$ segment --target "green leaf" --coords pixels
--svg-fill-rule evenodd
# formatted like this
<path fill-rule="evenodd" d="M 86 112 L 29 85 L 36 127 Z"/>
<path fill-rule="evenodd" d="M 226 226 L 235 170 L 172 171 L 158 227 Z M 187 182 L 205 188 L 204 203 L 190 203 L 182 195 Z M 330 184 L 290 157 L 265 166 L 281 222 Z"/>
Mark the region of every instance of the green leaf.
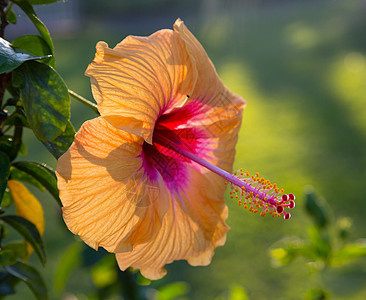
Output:
<path fill-rule="evenodd" d="M 54 49 L 53 43 L 47 28 L 40 20 L 37 16 L 31 4 L 26 0 L 15 0 L 15 2 L 26 14 L 36 27 L 40 34 L 47 44 L 53 53 Z"/>
<path fill-rule="evenodd" d="M 44 60 L 43 62 L 48 62 L 46 63 L 54 67 L 54 57 L 52 56 L 52 52 L 50 48 L 43 38 L 37 35 L 23 35 L 25 36 L 21 36 L 16 39 L 12 41 L 12 45 L 14 48 L 18 48 L 27 52 L 35 56 L 41 56 L 45 57 L 50 56 L 50 58 Z"/>
<path fill-rule="evenodd" d="M 11 10 L 10 9 L 7 13 L 6 17 L 8 22 L 12 24 L 16 24 L 17 21 L 15 13 Z"/>
<path fill-rule="evenodd" d="M 16 263 L 16 261 L 18 257 L 14 251 L 10 250 L 6 250 L 2 248 L 2 249 L 0 252 L 0 265 L 4 266 L 8 265 L 12 265 L 12 264 Z"/>
<path fill-rule="evenodd" d="M 65 251 L 60 259 L 54 278 L 54 287 L 56 291 L 60 291 L 64 289 L 71 274 L 73 269 L 77 268 L 80 264 L 81 260 L 81 254 L 82 244 L 79 242 L 75 242 Z"/>
<path fill-rule="evenodd" d="M 13 48 L 9 42 L 0 37 L 0 74 L 14 70 L 16 68 L 26 61 L 40 59 L 45 57 L 36 57 L 32 55 L 26 53 L 16 52 Z"/>
<path fill-rule="evenodd" d="M 49 142 L 44 143 L 45 146 L 52 155 L 57 159 L 66 152 L 71 145 L 74 139 L 75 131 L 71 123 L 72 122 L 68 122 L 66 129 L 63 133 L 54 140 Z"/>
<path fill-rule="evenodd" d="M 349 244 L 344 247 L 341 249 L 335 252 L 332 258 L 332 264 L 335 265 L 340 265 L 345 263 L 349 261 L 362 256 L 366 256 L 366 240 L 362 240 L 358 243 L 354 244 Z"/>
<path fill-rule="evenodd" d="M 70 99 L 67 88 L 63 80 L 53 68 L 44 64 L 36 62 L 28 62 L 17 68 L 13 73 L 14 84 L 20 89 L 20 95 L 28 121 L 38 139 L 45 143 L 53 140 L 64 132 L 70 117 Z"/>
<path fill-rule="evenodd" d="M 309 227 L 307 231 L 310 239 L 312 243 L 313 252 L 316 256 L 317 258 L 323 260 L 325 263 L 329 257 L 330 257 L 332 249 L 328 232 L 320 230 L 318 229 L 320 228 L 313 226 L 315 227 Z"/>
<path fill-rule="evenodd" d="M 13 179 L 19 181 L 25 182 L 30 184 L 38 188 L 39 190 L 44 191 L 45 189 L 45 187 L 37 180 L 32 176 L 27 173 L 16 168 L 12 168 L 10 174 L 10 179 Z"/>
<path fill-rule="evenodd" d="M 19 233 L 23 236 L 26 241 L 30 243 L 33 248 L 43 264 L 46 262 L 44 245 L 38 230 L 34 224 L 22 217 L 10 215 L 6 216 L 0 216 L 1 221 L 2 220 L 15 229 Z"/>
<path fill-rule="evenodd" d="M 19 258 L 24 259 L 27 255 L 27 250 L 25 242 L 21 241 L 19 242 L 15 242 L 9 243 L 3 246 L 2 247 L 0 253 L 0 264 L 4 266 L 5 265 L 10 265 L 15 264 L 17 259 Z"/>
<path fill-rule="evenodd" d="M 25 282 L 31 290 L 37 299 L 44 300 L 48 299 L 46 286 L 41 276 L 36 269 L 26 264 L 19 262 L 15 264 L 10 266 L 5 267 L 6 271 L 15 277 Z"/>
<path fill-rule="evenodd" d="M 35 5 L 47 4 L 57 2 L 62 0 L 28 0 L 30 4 Z"/>
<path fill-rule="evenodd" d="M 5 153 L 1 152 L 0 153 L 0 205 L 7 186 L 7 183 L 10 172 L 10 162 L 9 158 Z"/>
<path fill-rule="evenodd" d="M 169 300 L 177 298 L 177 297 L 185 295 L 189 290 L 189 285 L 185 282 L 177 282 L 166 285 L 159 289 L 158 294 L 158 300 Z"/>
<path fill-rule="evenodd" d="M 57 182 L 55 174 L 53 170 L 44 164 L 37 163 L 33 162 L 17 162 L 13 164 L 13 168 L 14 167 L 30 175 L 34 178 L 43 186 L 44 186 L 57 201 L 61 207 L 61 202 L 59 198 L 59 192 L 57 186 Z"/>

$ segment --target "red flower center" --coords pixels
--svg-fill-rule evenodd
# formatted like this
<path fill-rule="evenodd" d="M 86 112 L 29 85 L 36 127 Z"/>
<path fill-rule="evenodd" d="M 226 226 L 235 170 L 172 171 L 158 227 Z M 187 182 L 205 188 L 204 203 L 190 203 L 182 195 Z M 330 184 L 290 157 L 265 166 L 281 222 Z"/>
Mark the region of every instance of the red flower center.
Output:
<path fill-rule="evenodd" d="M 191 110 L 184 108 L 171 113 L 161 115 L 156 122 L 153 135 L 153 145 L 144 142 L 143 147 L 143 151 L 144 167 L 150 180 L 156 180 L 159 173 L 167 185 L 171 190 L 178 190 L 187 180 L 185 164 L 192 161 L 173 150 L 171 145 L 175 145 L 195 154 L 199 153 L 202 148 L 200 141 L 205 135 L 203 130 L 199 128 L 185 128 L 192 115 Z"/>

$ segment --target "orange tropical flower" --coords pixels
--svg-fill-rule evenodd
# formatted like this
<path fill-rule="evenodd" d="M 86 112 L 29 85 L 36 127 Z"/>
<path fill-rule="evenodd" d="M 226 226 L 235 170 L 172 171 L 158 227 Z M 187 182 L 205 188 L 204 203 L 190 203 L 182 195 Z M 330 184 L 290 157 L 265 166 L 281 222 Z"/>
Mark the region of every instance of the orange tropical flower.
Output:
<path fill-rule="evenodd" d="M 246 186 L 249 197 L 259 197 L 271 190 L 267 207 L 277 214 L 285 213 L 280 209 L 290 205 L 277 200 L 278 191 L 274 192 L 268 185 L 250 178 L 240 180 L 226 172 L 231 172 L 244 104 L 244 99 L 228 91 L 219 78 L 212 63 L 201 45 L 179 18 L 174 25 L 174 30 L 161 30 L 147 37 L 128 36 L 112 50 L 105 42 L 98 42 L 95 58 L 86 71 L 86 75 L 90 77 L 92 89 L 101 117 L 85 122 L 77 134 L 71 147 L 58 161 L 57 169 L 58 185 L 63 206 L 63 217 L 70 231 L 78 235 L 92 248 L 104 247 L 108 251 L 114 253 L 122 271 L 129 267 L 139 269 L 144 276 L 150 279 L 158 279 L 166 275 L 165 264 L 184 259 L 191 265 L 206 265 L 210 263 L 215 248 L 224 244 L 228 227 L 225 222 L 229 212 L 224 202 L 225 180 L 238 184 L 233 178 L 244 184 L 239 186 L 243 192 L 238 197 L 242 198 Z M 244 185 L 246 179 L 251 183 Z"/>

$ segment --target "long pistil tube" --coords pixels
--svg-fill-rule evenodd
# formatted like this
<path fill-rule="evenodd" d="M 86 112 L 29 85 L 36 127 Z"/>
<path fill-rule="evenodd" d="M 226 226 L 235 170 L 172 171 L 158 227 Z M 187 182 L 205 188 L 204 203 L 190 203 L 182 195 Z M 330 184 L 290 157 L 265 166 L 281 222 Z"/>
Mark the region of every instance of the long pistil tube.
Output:
<path fill-rule="evenodd" d="M 249 173 L 241 170 L 232 174 L 216 166 L 183 148 L 176 145 L 170 144 L 171 148 L 183 156 L 212 171 L 225 179 L 226 181 L 231 183 L 231 198 L 236 198 L 239 205 L 242 205 L 250 211 L 255 213 L 261 210 L 261 216 L 264 216 L 268 213 L 274 216 L 278 216 L 283 215 L 285 219 L 289 219 L 291 217 L 290 213 L 286 212 L 284 208 L 289 208 L 291 209 L 295 207 L 295 196 L 292 194 L 283 194 L 283 190 L 277 188 L 276 184 L 271 184 L 269 181 L 259 177 L 258 173 L 254 176 L 249 176 Z"/>

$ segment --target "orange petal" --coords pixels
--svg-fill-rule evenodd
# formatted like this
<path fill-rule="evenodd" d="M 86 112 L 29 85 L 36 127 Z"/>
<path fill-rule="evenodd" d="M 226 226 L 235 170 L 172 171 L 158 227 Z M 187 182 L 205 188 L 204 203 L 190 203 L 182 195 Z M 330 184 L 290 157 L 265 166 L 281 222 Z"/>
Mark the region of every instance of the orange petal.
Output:
<path fill-rule="evenodd" d="M 189 189 L 182 191 L 178 194 L 170 195 L 170 203 L 169 208 L 164 217 L 159 231 L 155 238 L 148 242 L 134 246 L 131 252 L 116 253 L 116 258 L 121 269 L 124 270 L 128 267 L 139 268 L 141 272 L 145 277 L 153 280 L 161 278 L 167 273 L 163 266 L 176 260 L 186 259 L 191 265 L 206 265 L 210 263 L 215 248 L 224 244 L 226 237 L 226 232 L 229 228 L 224 222 L 227 217 L 228 211 L 223 199 L 223 195 L 225 188 L 222 178 L 212 173 L 207 173 L 203 175 L 192 168 L 190 170 L 190 178 Z"/>
<path fill-rule="evenodd" d="M 184 22 L 179 19 L 174 23 L 174 29 L 184 41 L 188 52 L 198 72 L 199 76 L 197 79 L 194 90 L 190 98 L 193 101 L 199 101 L 201 105 L 196 111 L 196 115 L 202 119 L 200 121 L 205 123 L 219 121 L 228 118 L 236 117 L 237 114 L 241 118 L 242 109 L 244 108 L 245 102 L 242 98 L 228 91 L 218 76 L 214 66 L 201 44 L 199 42 L 184 24 Z"/>
<path fill-rule="evenodd" d="M 113 49 L 108 48 L 106 42 L 99 42 L 97 46 L 97 52 L 94 60 L 89 66 L 85 74 L 91 78 L 93 95 L 98 104 L 98 108 L 102 116 L 118 128 L 143 137 L 147 142 L 152 143 L 152 134 L 156 120 L 162 111 L 173 105 L 182 105 L 186 99 L 192 92 L 197 76 L 197 72 L 193 66 L 183 41 L 178 34 L 171 30 L 161 30 L 148 37 L 139 37 L 129 36 Z"/>
<path fill-rule="evenodd" d="M 84 123 L 80 131 L 76 134 L 74 142 L 70 148 L 58 161 L 56 172 L 61 200 L 63 204 L 63 216 L 66 224 L 73 233 L 78 235 L 90 246 L 96 249 L 100 246 L 111 252 L 130 250 L 132 242 L 145 242 L 151 238 L 160 226 L 162 218 L 166 210 L 164 197 L 158 195 L 160 188 L 159 183 L 150 183 L 141 168 L 142 160 L 139 156 L 141 150 L 142 138 L 116 129 L 101 117 Z M 133 232 L 139 230 L 140 234 L 136 237 Z"/>

